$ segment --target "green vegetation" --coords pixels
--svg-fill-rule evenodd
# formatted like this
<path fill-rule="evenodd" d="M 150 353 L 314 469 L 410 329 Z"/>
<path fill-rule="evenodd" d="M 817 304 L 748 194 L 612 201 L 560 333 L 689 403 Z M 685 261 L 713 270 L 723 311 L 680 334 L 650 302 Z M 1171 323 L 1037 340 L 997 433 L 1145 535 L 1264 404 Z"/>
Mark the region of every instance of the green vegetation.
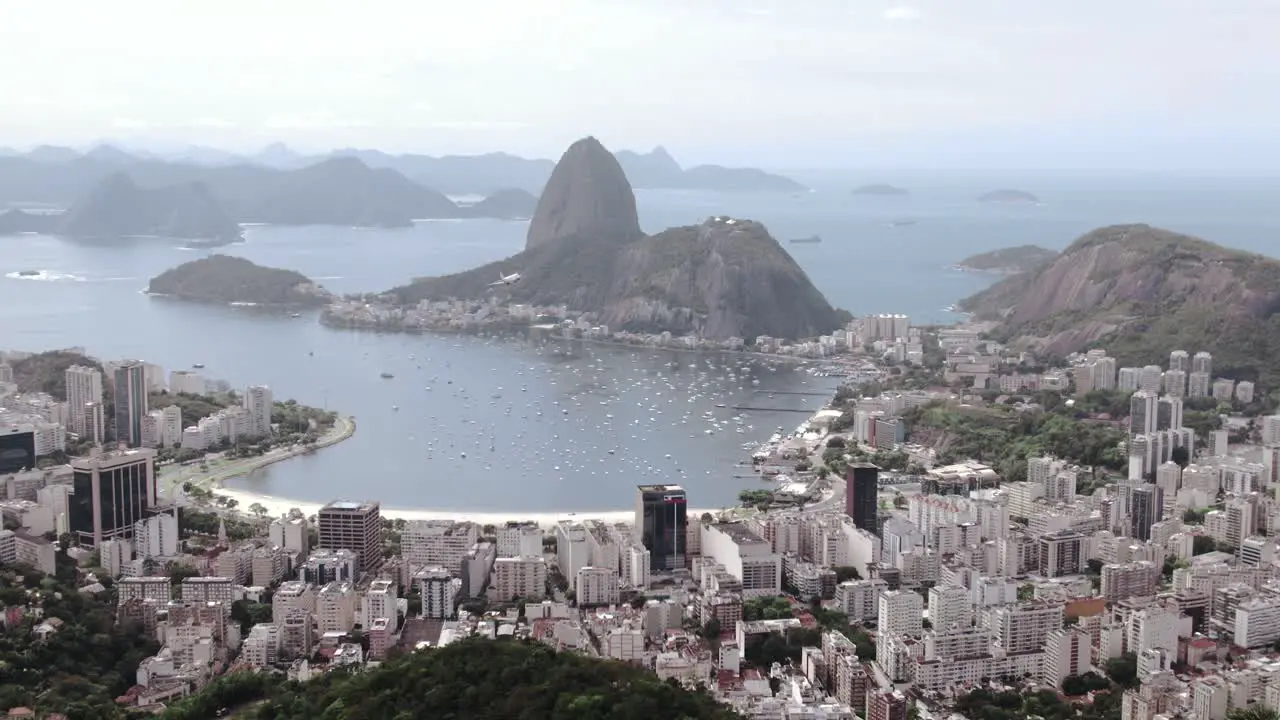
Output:
<path fill-rule="evenodd" d="M 165 720 L 206 720 L 223 708 L 242 709 L 238 717 L 266 720 L 411 720 L 417 718 L 465 718 L 477 720 L 504 718 L 539 718 L 571 720 L 651 720 L 661 718 L 728 720 L 739 717 L 706 694 L 685 690 L 673 681 L 661 681 L 649 671 L 619 662 L 592 659 L 573 653 L 558 653 L 537 643 L 471 638 L 442 648 L 413 652 L 364 672 L 331 671 L 305 685 L 262 681 L 239 673 L 220 679 L 195 696 L 176 703 L 159 717 Z"/>
<path fill-rule="evenodd" d="M 999 405 L 981 408 L 954 409 L 935 403 L 910 409 L 904 416 L 908 426 L 908 438 L 913 440 L 925 434 L 944 438 L 938 461 L 944 464 L 970 458 L 991 465 L 1006 482 L 1025 480 L 1027 458 L 1048 454 L 1082 465 L 1121 470 L 1128 466 L 1123 446 L 1126 437 L 1124 432 L 1105 425 L 1079 421 L 1060 408 L 1053 412 L 1026 412 Z"/>
<path fill-rule="evenodd" d="M 184 536 L 192 533 L 213 537 L 217 535 L 220 517 L 216 513 L 199 510 L 191 507 L 184 507 L 179 509 L 180 515 L 180 526 L 183 532 Z M 234 517 L 229 516 L 222 519 L 229 540 L 234 541 L 250 539 L 257 534 L 253 526 L 249 523 Z M 192 490 L 184 486 L 184 491 L 191 495 Z"/>
<path fill-rule="evenodd" d="M 0 634 L 0 709 L 24 706 L 43 712 L 60 712 L 78 720 L 106 720 L 125 717 L 113 700 L 134 684 L 137 664 L 160 648 L 140 627 L 115 624 L 115 593 L 105 592 L 93 597 L 79 592 L 71 579 L 75 569 L 64 564 L 67 579 L 45 576 L 34 570 L 9 566 L 0 569 L 0 607 L 42 607 L 45 621 L 57 620 L 62 625 L 42 641 L 32 632 L 43 621 L 27 613 L 18 625 Z"/>
<path fill-rule="evenodd" d="M 80 365 L 104 370 L 101 363 L 80 353 L 69 350 L 56 350 L 35 354 L 11 363 L 15 381 L 20 392 L 45 392 L 57 398 L 66 398 L 65 372 L 71 365 Z M 104 373 L 104 391 L 110 392 L 106 378 Z"/>
<path fill-rule="evenodd" d="M 971 720 L 1027 720 L 1034 717 L 1043 720 L 1118 720 L 1121 716 L 1121 695 L 1119 691 L 1098 692 L 1094 695 L 1092 703 L 1077 705 L 1062 699 L 1052 690 L 1041 690 L 1031 693 L 1021 693 L 1015 690 L 997 692 L 984 688 L 979 688 L 957 698 L 955 704 L 955 712 Z"/>
<path fill-rule="evenodd" d="M 770 505 L 773 499 L 773 492 L 769 490 L 757 489 L 759 490 L 744 490 L 739 493 L 738 497 L 739 501 L 743 506 L 764 509 Z"/>
<path fill-rule="evenodd" d="M 1280 712 L 1274 709 L 1267 707 L 1260 703 L 1254 703 L 1243 707 L 1235 708 L 1227 713 L 1227 720 L 1280 720 Z"/>
<path fill-rule="evenodd" d="M 232 303 L 250 303 L 267 306 L 306 306 L 327 304 L 331 296 L 302 274 L 293 271 L 260 266 L 242 258 L 217 254 L 179 265 L 150 280 L 149 292 L 199 302 Z"/>
<path fill-rule="evenodd" d="M 199 395 L 163 391 L 149 394 L 148 404 L 153 409 L 161 409 L 175 404 L 181 410 L 184 427 L 191 425 L 226 408 L 239 405 L 241 400 L 234 392 Z"/>
<path fill-rule="evenodd" d="M 794 617 L 790 601 L 784 596 L 758 596 L 746 600 L 743 604 L 743 618 L 748 621 L 781 619 Z"/>
<path fill-rule="evenodd" d="M 1012 273 L 1034 270 L 1051 262 L 1059 253 L 1036 245 L 1021 245 L 1013 247 L 1003 248 L 971 256 L 957 263 L 959 267 L 972 270 L 1005 272 Z"/>

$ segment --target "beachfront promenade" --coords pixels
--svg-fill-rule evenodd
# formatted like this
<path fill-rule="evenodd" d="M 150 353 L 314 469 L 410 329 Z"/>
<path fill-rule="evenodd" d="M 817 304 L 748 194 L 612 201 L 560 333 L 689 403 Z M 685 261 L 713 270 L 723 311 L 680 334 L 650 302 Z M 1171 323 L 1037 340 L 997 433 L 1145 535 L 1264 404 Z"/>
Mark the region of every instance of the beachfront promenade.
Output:
<path fill-rule="evenodd" d="M 354 418 L 338 416 L 333 427 L 313 444 L 274 449 L 260 456 L 245 458 L 226 458 L 221 456 L 208 458 L 202 463 L 193 463 L 185 465 L 172 464 L 159 469 L 159 489 L 162 494 L 172 496 L 175 489 L 188 482 L 210 490 L 216 489 L 227 480 L 245 475 L 269 465 L 344 441 L 354 434 L 356 427 Z"/>

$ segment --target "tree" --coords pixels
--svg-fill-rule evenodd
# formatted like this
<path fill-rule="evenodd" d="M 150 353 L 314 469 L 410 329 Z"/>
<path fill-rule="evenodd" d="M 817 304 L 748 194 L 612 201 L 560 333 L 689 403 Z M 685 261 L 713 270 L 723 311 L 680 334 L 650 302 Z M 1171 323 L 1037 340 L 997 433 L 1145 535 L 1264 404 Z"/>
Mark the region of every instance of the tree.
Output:
<path fill-rule="evenodd" d="M 257 502 L 255 502 L 249 506 L 248 510 L 259 517 L 265 517 L 269 510 L 263 505 Z"/>
<path fill-rule="evenodd" d="M 1280 720 L 1280 713 L 1273 709 L 1266 707 L 1260 703 L 1254 703 L 1242 707 L 1231 710 L 1227 715 L 1227 720 Z"/>
<path fill-rule="evenodd" d="M 1105 669 L 1109 677 L 1120 686 L 1127 687 L 1134 687 L 1137 683 L 1137 664 L 1136 655 L 1132 652 L 1124 654 L 1120 657 L 1111 659 L 1106 662 Z"/>
<path fill-rule="evenodd" d="M 721 632 L 721 625 L 718 619 L 713 617 L 703 626 L 703 636 L 709 640 L 715 640 L 719 639 Z"/>

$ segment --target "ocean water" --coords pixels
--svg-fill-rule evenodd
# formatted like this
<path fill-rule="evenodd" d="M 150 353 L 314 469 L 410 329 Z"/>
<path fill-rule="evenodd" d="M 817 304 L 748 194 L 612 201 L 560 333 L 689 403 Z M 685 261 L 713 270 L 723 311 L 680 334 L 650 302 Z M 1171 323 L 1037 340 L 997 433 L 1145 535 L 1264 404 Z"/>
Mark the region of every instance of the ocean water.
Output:
<path fill-rule="evenodd" d="M 190 250 L 168 242 L 85 243 L 44 236 L 0 237 L 0 348 L 39 350 L 81 345 L 100 358 L 138 357 L 173 370 L 205 363 L 204 374 L 236 384 L 269 383 L 277 395 L 355 415 L 360 429 L 352 439 L 314 454 L 272 466 L 232 485 L 276 496 L 322 503 L 335 498 L 378 499 L 390 507 L 496 511 L 603 510 L 629 507 L 637 482 L 682 482 L 697 506 L 731 505 L 740 489 L 762 486 L 743 463 L 747 444 L 763 440 L 779 427 L 792 428 L 825 400 L 835 381 L 733 355 L 706 355 L 442 335 L 399 335 L 326 329 L 309 313 L 298 319 L 253 309 L 195 305 L 143 295 L 149 277 L 211 251 L 239 255 L 261 264 L 298 270 L 340 293 L 382 290 L 418 276 L 452 272 L 511 255 L 523 247 L 525 223 L 474 220 L 421 223 L 407 230 L 249 227 L 245 243 L 215 250 Z M 1059 249 L 1090 228 L 1118 222 L 1149 222 L 1257 252 L 1275 253 L 1280 219 L 1272 210 L 1280 185 L 1273 181 L 1186 177 L 1054 175 L 994 176 L 977 173 L 795 174 L 817 190 L 799 195 L 768 196 L 642 191 L 637 195 L 642 224 L 649 232 L 719 214 L 763 220 L 832 302 L 855 313 L 904 312 L 921 322 L 947 322 L 957 317 L 943 309 L 993 280 L 948 267 L 973 253 L 1026 242 Z M 1036 193 L 1039 206 L 986 206 L 973 201 L 982 192 L 1007 186 Z M 912 189 L 908 197 L 858 197 L 848 189 L 870 182 L 888 182 Z M 786 239 L 821 234 L 821 244 L 789 244 Z"/>

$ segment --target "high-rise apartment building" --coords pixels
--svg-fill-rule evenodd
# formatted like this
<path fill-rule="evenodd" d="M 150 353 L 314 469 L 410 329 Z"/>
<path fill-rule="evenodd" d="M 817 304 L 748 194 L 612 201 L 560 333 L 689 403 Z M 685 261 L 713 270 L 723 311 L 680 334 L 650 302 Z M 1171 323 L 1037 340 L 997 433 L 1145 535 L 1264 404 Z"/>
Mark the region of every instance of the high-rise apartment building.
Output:
<path fill-rule="evenodd" d="M 148 413 L 148 396 L 145 364 L 135 360 L 128 360 L 117 367 L 114 374 L 115 404 L 115 436 L 118 442 L 124 443 L 130 447 L 140 447 L 143 443 L 143 419 Z"/>
<path fill-rule="evenodd" d="M 1131 438 L 1140 435 L 1144 435 L 1156 432 L 1158 395 L 1140 389 L 1130 397 L 1130 414 L 1129 421 Z"/>
<path fill-rule="evenodd" d="M 1146 483 L 1132 489 L 1129 501 L 1132 536 L 1137 539 L 1144 541 L 1150 540 L 1152 526 L 1163 518 L 1163 493 L 1160 487 L 1153 483 Z"/>
<path fill-rule="evenodd" d="M 11 428 L 0 428 L 0 474 L 15 473 L 24 470 L 34 469 L 36 465 L 36 440 L 34 430 L 23 430 L 13 427 Z"/>
<path fill-rule="evenodd" d="M 878 481 L 879 467 L 869 463 L 851 463 L 846 470 L 846 514 L 853 519 L 854 525 L 873 534 L 877 534 L 878 493 L 879 489 Z"/>
<path fill-rule="evenodd" d="M 1167 430 L 1181 428 L 1183 424 L 1183 398 L 1172 396 L 1159 397 L 1157 408 L 1156 430 Z"/>
<path fill-rule="evenodd" d="M 353 551 L 359 559 L 359 570 L 366 571 L 380 564 L 382 556 L 382 528 L 379 502 L 361 503 L 334 501 L 319 510 L 318 519 L 319 546 L 329 549 L 345 549 Z"/>
<path fill-rule="evenodd" d="M 1188 375 L 1188 390 L 1187 395 L 1190 397 L 1209 397 L 1211 388 L 1211 377 L 1208 373 L 1198 372 L 1193 372 Z"/>
<path fill-rule="evenodd" d="M 273 404 L 271 389 L 263 384 L 247 387 L 243 399 L 243 405 L 249 416 L 248 429 L 248 434 L 254 437 L 259 437 L 271 434 L 271 416 Z"/>
<path fill-rule="evenodd" d="M 634 531 L 639 542 L 650 551 L 652 572 L 666 572 L 687 567 L 686 539 L 688 530 L 686 492 L 682 487 L 675 485 L 640 485 L 638 489 Z"/>
<path fill-rule="evenodd" d="M 1212 357 L 1210 353 L 1202 351 L 1196 353 L 1192 359 L 1191 371 L 1198 373 L 1202 373 L 1206 375 L 1212 375 L 1213 363 Z"/>
<path fill-rule="evenodd" d="M 1190 363 L 1190 355 L 1184 350 L 1174 350 L 1170 352 L 1169 365 L 1169 370 L 1178 370 L 1186 372 L 1191 370 Z"/>
<path fill-rule="evenodd" d="M 1078 574 L 1083 572 L 1087 563 L 1087 541 L 1084 535 L 1072 530 L 1062 530 L 1039 536 L 1038 541 L 1038 564 L 1040 573 L 1047 578 Z"/>
<path fill-rule="evenodd" d="M 155 466 L 156 451 L 149 449 L 136 449 L 97 454 L 72 460 L 73 492 L 69 500 L 68 515 L 69 531 L 77 536 L 81 544 L 96 546 L 104 540 L 132 536 L 136 523 L 147 518 L 157 501 Z"/>
<path fill-rule="evenodd" d="M 1168 396 L 1180 398 L 1186 396 L 1187 392 L 1187 373 L 1183 370 L 1171 370 L 1165 372 L 1163 376 L 1163 392 Z"/>
<path fill-rule="evenodd" d="M 93 436 L 92 420 L 88 414 L 90 410 L 88 406 L 92 403 L 102 404 L 104 396 L 101 371 L 97 368 L 78 365 L 72 365 L 65 371 L 66 394 L 69 418 L 69 429 L 83 439 Z"/>

